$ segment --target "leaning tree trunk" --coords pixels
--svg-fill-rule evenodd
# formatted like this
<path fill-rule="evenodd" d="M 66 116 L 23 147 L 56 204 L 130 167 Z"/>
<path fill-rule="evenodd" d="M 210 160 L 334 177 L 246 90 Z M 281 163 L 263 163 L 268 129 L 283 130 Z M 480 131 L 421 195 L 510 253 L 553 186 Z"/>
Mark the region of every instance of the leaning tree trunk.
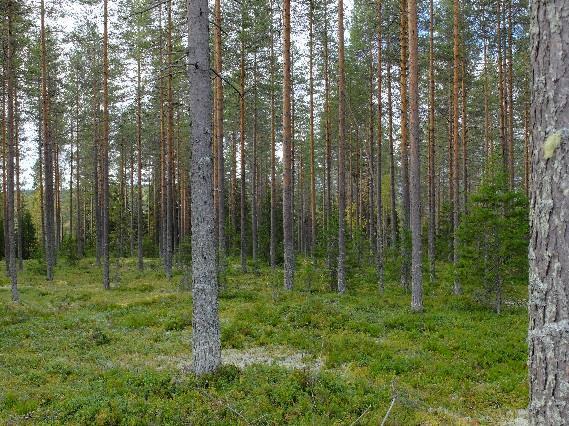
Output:
<path fill-rule="evenodd" d="M 529 250 L 529 288 L 530 292 L 529 309 L 529 341 L 530 401 L 529 412 L 530 424 L 565 424 L 569 416 L 569 309 L 569 239 L 567 235 L 569 227 L 569 199 L 567 195 L 569 170 L 569 102 L 566 95 L 569 79 L 569 3 L 564 0 L 533 0 L 531 8 L 531 47 L 533 79 L 531 116 L 533 132 L 531 144 L 531 236 Z"/>
<path fill-rule="evenodd" d="M 211 145 L 212 141 L 212 92 L 210 78 L 209 38 L 208 29 L 208 0 L 189 0 L 188 5 L 188 60 L 190 121 L 192 125 L 191 134 L 191 174 L 192 200 L 191 204 L 192 236 L 192 276 L 193 312 L 192 327 L 193 371 L 198 375 L 215 371 L 220 366 L 221 356 L 220 329 L 218 310 L 218 293 L 216 251 L 216 238 L 212 238 L 216 230 L 213 196 L 213 162 Z"/>

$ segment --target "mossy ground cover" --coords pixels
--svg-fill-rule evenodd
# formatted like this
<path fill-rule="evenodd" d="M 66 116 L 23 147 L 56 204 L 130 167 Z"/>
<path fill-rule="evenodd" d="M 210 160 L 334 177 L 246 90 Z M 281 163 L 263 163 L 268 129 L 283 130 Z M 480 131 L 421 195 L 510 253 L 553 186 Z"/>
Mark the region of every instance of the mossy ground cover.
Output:
<path fill-rule="evenodd" d="M 170 282 L 165 279 L 158 260 L 147 261 L 144 273 L 137 273 L 134 260 L 126 259 L 113 266 L 114 289 L 103 291 L 100 271 L 89 258 L 71 266 L 60 265 L 54 282 L 47 282 L 29 264 L 20 276 L 22 303 L 11 304 L 8 281 L 3 273 L 0 291 L 0 424 L 285 424 L 339 424 L 379 424 L 394 397 L 395 401 L 387 424 L 496 424 L 509 413 L 527 405 L 525 288 L 515 289 L 513 298 L 500 316 L 475 301 L 472 288 L 459 297 L 451 295 L 451 271 L 446 264 L 439 264 L 439 280 L 425 287 L 425 313 L 413 315 L 409 308 L 410 295 L 398 285 L 394 266 L 388 273 L 385 293 L 379 294 L 372 269 L 351 268 L 346 295 L 338 295 L 330 291 L 324 271 L 306 261 L 300 261 L 294 292 L 281 290 L 282 272 L 262 267 L 258 273 L 240 274 L 237 259 L 231 259 L 220 301 L 223 348 L 245 351 L 261 347 L 280 347 L 318 361 L 319 368 L 292 369 L 279 365 L 255 364 L 242 368 L 225 365 L 218 374 L 198 379 L 189 374 L 191 327 L 191 296 L 180 284 L 182 277 L 179 273 Z"/>

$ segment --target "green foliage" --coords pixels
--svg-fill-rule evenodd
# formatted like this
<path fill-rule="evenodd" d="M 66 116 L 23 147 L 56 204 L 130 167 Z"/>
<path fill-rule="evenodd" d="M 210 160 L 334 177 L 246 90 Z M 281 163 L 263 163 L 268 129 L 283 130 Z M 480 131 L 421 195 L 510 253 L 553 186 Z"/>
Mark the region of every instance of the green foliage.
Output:
<path fill-rule="evenodd" d="M 500 317 L 484 308 L 467 292 L 458 298 L 449 294 L 453 268 L 443 263 L 437 264 L 439 281 L 425 288 L 425 313 L 417 316 L 409 310 L 409 295 L 400 288 L 398 263 L 392 255 L 386 265 L 386 289 L 383 295 L 377 292 L 373 265 L 351 266 L 347 294 L 340 296 L 329 290 L 328 275 L 322 260 L 298 259 L 296 291 L 282 291 L 282 272 L 261 265 L 259 274 L 240 274 L 238 258 L 228 258 L 227 286 L 219 297 L 223 348 L 250 360 L 262 353 L 271 357 L 245 366 L 224 365 L 218 373 L 198 379 L 188 372 L 191 355 L 191 293 L 179 290 L 176 283 L 165 279 L 158 260 L 146 259 L 144 274 L 137 272 L 135 259 L 125 259 L 121 272 L 121 286 L 109 292 L 100 287 L 100 270 L 91 258 L 80 259 L 73 268 L 60 261 L 55 281 L 49 283 L 26 262 L 22 275 L 21 305 L 10 304 L 9 287 L 0 287 L 0 423 L 115 424 L 235 424 L 241 422 L 268 424 L 350 424 L 367 410 L 360 423 L 379 425 L 395 393 L 399 396 L 389 418 L 392 424 L 434 424 L 499 423 L 509 411 L 525 407 L 527 399 L 525 338 L 527 312 L 524 304 L 509 303 Z M 524 300 L 526 287 L 517 286 L 509 296 L 511 301 Z M 278 362 L 283 359 L 292 364 L 303 362 L 296 369 Z"/>
<path fill-rule="evenodd" d="M 503 296 L 514 285 L 526 285 L 527 279 L 528 216 L 528 201 L 524 194 L 509 190 L 505 174 L 499 171 L 494 173 L 491 168 L 485 175 L 482 183 L 476 193 L 472 195 L 467 214 L 463 217 L 459 230 L 460 271 L 462 280 L 484 291 L 478 295 L 485 302 L 491 302 L 498 313 L 501 309 Z"/>

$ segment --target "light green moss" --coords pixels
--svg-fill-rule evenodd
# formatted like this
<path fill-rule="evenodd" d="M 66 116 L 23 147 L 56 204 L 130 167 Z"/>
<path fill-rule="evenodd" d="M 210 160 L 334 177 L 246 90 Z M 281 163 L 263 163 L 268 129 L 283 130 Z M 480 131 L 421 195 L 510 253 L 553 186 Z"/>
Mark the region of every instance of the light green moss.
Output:
<path fill-rule="evenodd" d="M 554 154 L 556 150 L 561 144 L 562 136 L 561 131 L 558 131 L 551 134 L 546 140 L 544 146 L 544 159 L 550 159 Z"/>

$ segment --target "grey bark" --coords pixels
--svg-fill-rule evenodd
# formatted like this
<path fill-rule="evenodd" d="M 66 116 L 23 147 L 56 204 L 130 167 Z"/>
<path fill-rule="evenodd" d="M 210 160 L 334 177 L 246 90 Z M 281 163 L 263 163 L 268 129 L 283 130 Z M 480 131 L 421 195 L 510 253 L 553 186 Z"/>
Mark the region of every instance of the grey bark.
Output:
<path fill-rule="evenodd" d="M 531 118 L 532 123 L 530 201 L 531 234 L 529 250 L 529 339 L 530 402 L 529 411 L 530 424 L 537 425 L 547 424 L 558 425 L 567 424 L 569 417 L 569 279 L 569 199 L 569 101 L 567 94 L 569 83 L 569 3 L 564 0 L 532 0 L 531 5 L 530 40 L 533 77 Z"/>
<path fill-rule="evenodd" d="M 295 266 L 294 253 L 293 208 L 292 177 L 293 173 L 292 169 L 293 165 L 292 152 L 292 135 L 291 92 L 292 88 L 291 79 L 291 51 L 290 32 L 291 28 L 290 13 L 290 0 L 283 0 L 283 70 L 284 74 L 283 79 L 283 237 L 284 259 L 284 287 L 289 290 L 293 289 L 294 272 Z"/>
<path fill-rule="evenodd" d="M 410 114 L 409 132 L 410 138 L 410 205 L 411 247 L 411 266 L 412 310 L 418 312 L 423 310 L 422 267 L 421 211 L 420 157 L 419 122 L 418 47 L 417 0 L 408 0 L 408 31 L 410 56 L 409 67 L 409 92 Z"/>
<path fill-rule="evenodd" d="M 192 293 L 193 297 L 192 338 L 193 359 L 192 368 L 196 375 L 200 375 L 214 371 L 219 367 L 221 358 L 220 327 L 218 309 L 218 290 L 216 256 L 216 239 L 212 237 L 216 231 L 213 189 L 212 126 L 212 92 L 210 76 L 210 64 L 208 24 L 208 0 L 188 0 L 188 56 L 189 98 L 191 129 L 191 191 L 192 251 Z"/>

